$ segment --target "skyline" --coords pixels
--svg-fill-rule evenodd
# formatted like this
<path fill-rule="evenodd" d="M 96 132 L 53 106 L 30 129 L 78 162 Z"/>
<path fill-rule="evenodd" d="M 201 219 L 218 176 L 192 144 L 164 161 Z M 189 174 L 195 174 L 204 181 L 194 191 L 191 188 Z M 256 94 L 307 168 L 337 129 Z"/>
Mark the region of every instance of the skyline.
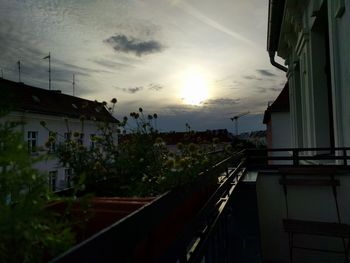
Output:
<path fill-rule="evenodd" d="M 252 113 L 239 120 L 240 132 L 264 129 L 262 122 L 262 114 L 268 103 L 276 98 L 285 83 L 285 74 L 270 65 L 266 49 L 267 1 L 225 1 L 213 2 L 209 0 L 177 1 L 136 0 L 128 1 L 50 1 L 46 0 L 22 1 L 1 0 L 0 14 L 2 22 L 0 28 L 0 66 L 5 78 L 17 81 L 16 61 L 21 60 L 21 78 L 23 83 L 43 88 L 48 88 L 48 61 L 42 59 L 51 52 L 52 89 L 58 89 L 67 94 L 72 94 L 72 78 L 75 73 L 75 95 L 92 100 L 109 101 L 114 97 L 118 99 L 116 116 L 119 118 L 141 107 L 148 113 L 156 112 L 159 116 L 159 128 L 163 131 L 173 130 L 183 131 L 187 122 L 195 130 L 217 129 L 226 128 L 233 133 L 234 124 L 230 119 L 233 115 L 248 111 Z"/>

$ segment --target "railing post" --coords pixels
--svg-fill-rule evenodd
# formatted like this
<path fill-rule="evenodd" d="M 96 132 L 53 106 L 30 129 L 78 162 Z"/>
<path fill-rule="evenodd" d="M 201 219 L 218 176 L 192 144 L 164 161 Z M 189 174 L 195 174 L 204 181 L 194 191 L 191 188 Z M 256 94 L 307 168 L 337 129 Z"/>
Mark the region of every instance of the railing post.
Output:
<path fill-rule="evenodd" d="M 293 165 L 297 166 L 298 164 L 299 166 L 299 158 L 298 153 L 299 155 L 298 149 L 293 149 L 292 153 L 293 151 Z"/>

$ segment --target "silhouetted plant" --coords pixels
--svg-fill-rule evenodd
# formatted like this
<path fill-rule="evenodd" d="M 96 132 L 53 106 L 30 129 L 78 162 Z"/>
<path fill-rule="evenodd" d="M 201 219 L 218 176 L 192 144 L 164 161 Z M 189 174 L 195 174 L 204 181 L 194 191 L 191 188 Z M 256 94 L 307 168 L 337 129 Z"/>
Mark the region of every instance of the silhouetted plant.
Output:
<path fill-rule="evenodd" d="M 194 181 L 200 172 L 206 170 L 219 157 L 209 153 L 216 149 L 216 141 L 201 146 L 194 143 L 184 143 L 176 153 L 169 152 L 156 127 L 158 115 L 145 114 L 143 109 L 139 108 L 138 112 L 131 112 L 129 118 L 125 116 L 122 121 L 111 123 L 105 122 L 98 125 L 99 132 L 94 139 L 95 143 L 93 148 L 88 148 L 78 142 L 79 134 L 75 134 L 71 140 L 60 144 L 57 151 L 57 155 L 62 165 L 71 167 L 74 171 L 75 175 L 73 179 L 75 186 L 79 191 L 92 192 L 103 195 L 141 196 L 146 195 L 156 195 L 171 189 Z M 122 139 L 117 145 L 113 138 L 124 133 Z M 113 105 L 110 110 L 115 110 L 116 100 L 112 100 Z M 188 134 L 194 134 L 187 123 Z M 81 118 L 82 128 L 84 119 Z"/>

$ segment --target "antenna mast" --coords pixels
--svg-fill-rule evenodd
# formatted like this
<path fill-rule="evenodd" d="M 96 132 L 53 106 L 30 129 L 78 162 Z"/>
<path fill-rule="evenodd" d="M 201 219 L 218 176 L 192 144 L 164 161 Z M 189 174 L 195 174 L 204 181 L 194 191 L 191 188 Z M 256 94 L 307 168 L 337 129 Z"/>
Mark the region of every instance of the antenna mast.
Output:
<path fill-rule="evenodd" d="M 75 96 L 75 74 L 73 74 L 73 83 L 72 81 L 73 89 L 73 96 Z"/>
<path fill-rule="evenodd" d="M 43 58 L 44 59 L 48 59 L 49 61 L 49 71 L 48 69 L 49 77 L 49 90 L 51 90 L 51 56 L 49 51 L 49 55 Z"/>
<path fill-rule="evenodd" d="M 21 67 L 20 60 L 17 61 L 18 67 L 18 82 L 21 82 Z"/>
<path fill-rule="evenodd" d="M 49 90 L 51 90 L 51 56 L 49 51 L 49 58 L 48 56 L 49 62 L 49 72 L 48 70 L 49 74 Z"/>

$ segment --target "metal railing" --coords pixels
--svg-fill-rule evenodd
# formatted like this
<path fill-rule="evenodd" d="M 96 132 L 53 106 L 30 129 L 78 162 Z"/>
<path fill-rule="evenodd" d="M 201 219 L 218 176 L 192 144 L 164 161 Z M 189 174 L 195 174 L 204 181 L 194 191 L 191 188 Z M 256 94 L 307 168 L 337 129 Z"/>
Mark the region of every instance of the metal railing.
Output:
<path fill-rule="evenodd" d="M 245 150 L 221 161 L 202 173 L 199 181 L 185 188 L 178 189 L 165 193 L 143 207 L 79 244 L 53 260 L 53 262 L 92 262 L 97 261 L 108 262 L 113 261 L 122 262 L 232 262 L 235 258 L 234 252 L 235 238 L 232 229 L 237 228 L 237 223 L 232 215 L 234 209 L 233 202 L 237 202 L 236 195 L 245 172 L 251 168 L 272 168 L 276 166 L 319 165 L 315 161 L 321 162 L 328 161 L 326 165 L 349 166 L 350 148 L 286 148 L 280 149 Z M 214 174 L 217 178 L 221 177 L 220 185 L 208 183 Z M 276 165 L 276 161 L 281 163 Z"/>
<path fill-rule="evenodd" d="M 196 262 L 204 257 L 216 258 L 219 250 L 223 250 L 228 243 L 228 235 L 219 242 L 217 236 L 223 236 L 226 231 L 222 231 L 225 227 L 225 219 L 229 210 L 225 208 L 231 200 L 232 193 L 244 172 L 244 164 L 241 152 L 223 160 L 201 174 L 200 179 L 196 183 L 181 189 L 175 189 L 160 196 L 153 201 L 74 247 L 65 253 L 54 259 L 53 262 L 148 262 Z M 224 177 L 220 184 L 209 182 L 214 174 L 216 178 Z"/>
<path fill-rule="evenodd" d="M 231 212 L 229 205 L 232 200 L 234 190 L 240 181 L 245 171 L 244 160 L 239 163 L 237 167 L 231 171 L 226 179 L 216 190 L 211 196 L 199 212 L 191 223 L 187 225 L 178 238 L 161 257 L 159 262 L 202 262 L 203 259 L 206 262 L 230 262 L 231 254 L 233 250 L 228 248 L 232 245 L 232 238 L 228 229 L 233 222 L 229 222 Z"/>
<path fill-rule="evenodd" d="M 246 150 L 247 162 L 249 165 L 249 167 L 270 167 L 282 165 L 290 165 L 294 166 L 299 165 L 319 165 L 350 166 L 350 147 L 340 147 L 338 148 L 289 148 L 267 149 L 250 149 Z"/>

